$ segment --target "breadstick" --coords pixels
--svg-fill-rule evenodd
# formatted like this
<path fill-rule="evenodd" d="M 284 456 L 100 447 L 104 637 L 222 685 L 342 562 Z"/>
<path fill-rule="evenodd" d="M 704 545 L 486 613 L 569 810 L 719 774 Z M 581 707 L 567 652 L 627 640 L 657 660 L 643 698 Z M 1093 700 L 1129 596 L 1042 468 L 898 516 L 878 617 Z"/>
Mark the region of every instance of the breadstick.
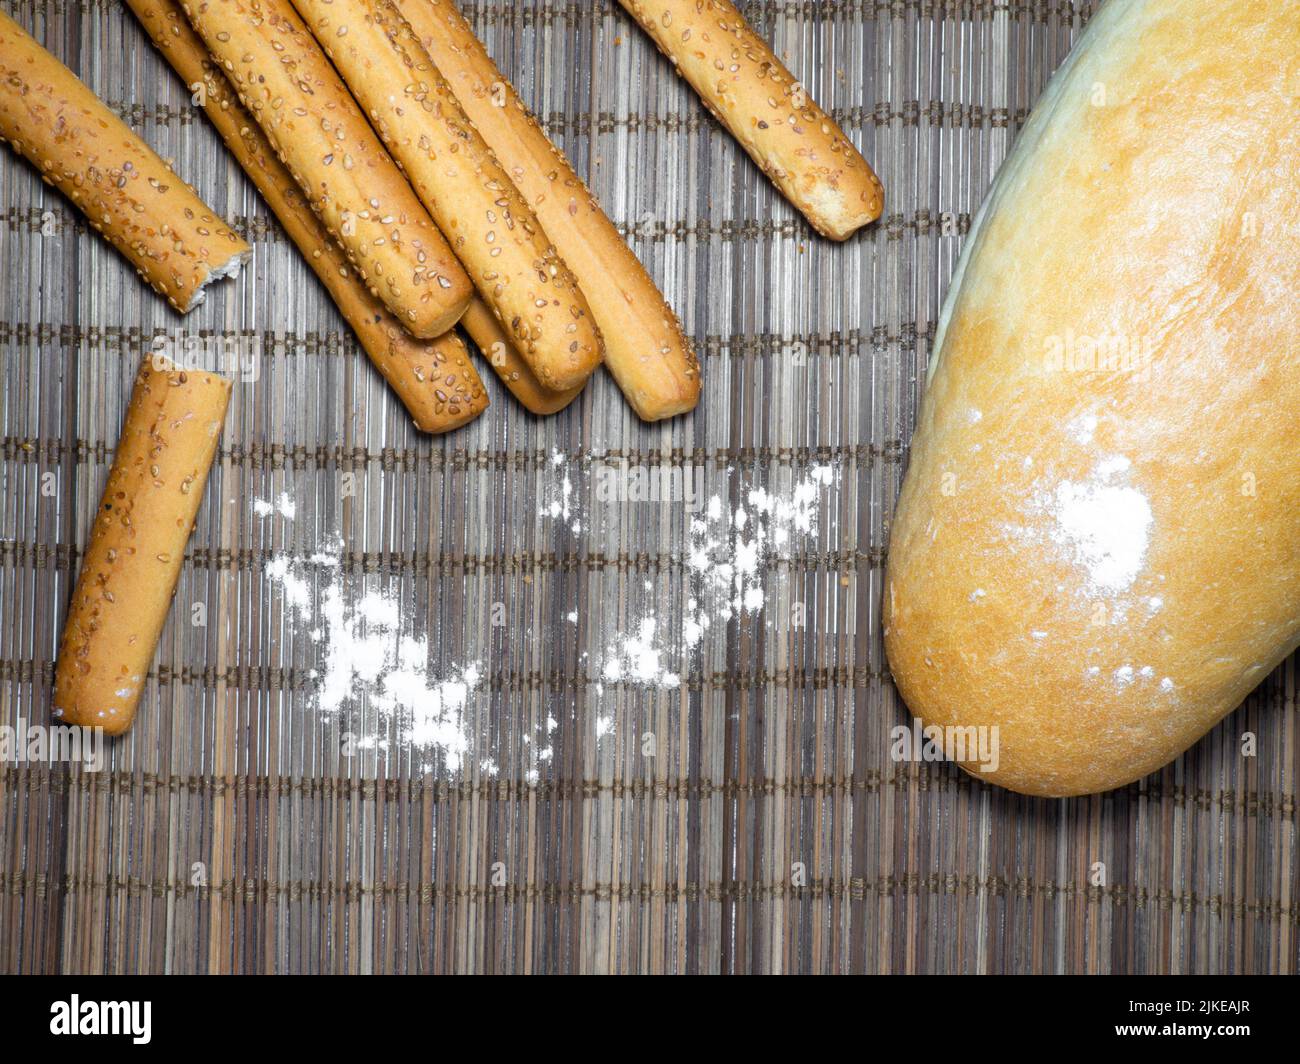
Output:
<path fill-rule="evenodd" d="M 476 418 L 488 405 L 487 393 L 460 337 L 452 331 L 434 340 L 416 340 L 354 274 L 344 255 L 307 203 L 292 176 L 279 160 L 262 130 L 238 101 L 229 83 L 185 17 L 178 0 L 126 0 L 152 40 L 191 90 L 201 94 L 204 110 L 233 155 L 259 189 L 284 228 L 330 294 L 371 359 L 405 405 L 418 429 L 431 433 L 448 432 Z"/>
<path fill-rule="evenodd" d="M 416 337 L 431 338 L 447 332 L 462 315 L 472 292 L 468 277 L 288 0 L 184 0 L 182 7 L 208 49 L 231 80 L 244 106 L 251 112 L 332 236 L 342 245 L 359 277 Z"/>
<path fill-rule="evenodd" d="M 452 0 L 398 0 L 398 5 L 468 115 L 538 217 L 588 299 L 605 344 L 606 364 L 640 418 L 651 421 L 670 418 L 695 408 L 700 392 L 700 367 L 689 341 L 661 293 L 561 152 L 548 139 L 476 37 Z"/>
<path fill-rule="evenodd" d="M 219 438 L 231 392 L 231 381 L 218 374 L 180 369 L 160 356 L 146 357 L 136 377 L 132 397 L 64 629 L 56 670 L 53 714 L 64 723 L 102 728 L 112 736 L 130 728 L 167 615 Z"/>
<path fill-rule="evenodd" d="M 821 234 L 840 242 L 879 217 L 883 209 L 883 188 L 875 173 L 829 115 L 816 104 L 762 38 L 756 34 L 730 0 L 620 0 L 700 96 L 708 110 L 724 124 L 768 177 Z"/>
<path fill-rule="evenodd" d="M 543 227 L 463 111 L 455 96 L 392 0 L 292 0 L 360 104 L 380 137 L 449 241 L 482 298 L 497 316 L 540 381 L 553 390 L 569 390 L 585 381 L 602 359 L 601 343 L 586 300 L 565 264 L 559 259 Z"/>
<path fill-rule="evenodd" d="M 218 279 L 235 276 L 252 253 L 248 244 L 220 220 L 172 170 L 71 72 L 4 13 L 0 11 L 0 139 L 8 142 L 37 168 L 45 182 L 59 189 L 87 218 L 93 229 L 106 237 L 133 265 L 141 277 L 182 314 L 203 301 L 205 286 Z"/>
<path fill-rule="evenodd" d="M 474 299 L 460 323 L 503 383 L 526 409 L 537 415 L 550 415 L 565 409 L 584 390 L 582 384 L 563 392 L 552 391 L 541 384 L 502 327 L 494 314 L 481 300 Z"/>

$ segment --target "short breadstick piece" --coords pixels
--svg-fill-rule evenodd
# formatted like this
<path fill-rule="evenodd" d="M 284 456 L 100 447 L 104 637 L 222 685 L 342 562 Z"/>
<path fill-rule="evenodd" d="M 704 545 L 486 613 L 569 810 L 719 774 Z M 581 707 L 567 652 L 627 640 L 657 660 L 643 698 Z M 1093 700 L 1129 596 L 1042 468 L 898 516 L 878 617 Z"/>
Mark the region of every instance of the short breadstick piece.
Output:
<path fill-rule="evenodd" d="M 188 542 L 215 455 L 230 396 L 231 382 L 221 375 L 181 369 L 158 355 L 146 357 L 137 375 L 131 401 L 87 549 L 60 645 L 55 682 L 53 716 L 68 724 L 103 728 L 107 734 L 118 735 L 130 727 L 166 619 Z"/>
<path fill-rule="evenodd" d="M 462 315 L 472 292 L 468 277 L 313 38 L 287 0 L 185 0 L 182 5 L 191 22 L 331 234 L 338 240 L 364 283 L 416 337 L 431 338 L 447 332 Z"/>
<path fill-rule="evenodd" d="M 258 188 L 288 234 L 331 295 L 370 358 L 405 405 L 419 430 L 431 433 L 448 432 L 478 417 L 488 405 L 487 393 L 462 340 L 454 331 L 432 340 L 416 340 L 354 274 L 344 255 L 307 203 L 292 176 L 278 159 L 266 136 L 238 100 L 231 87 L 184 16 L 178 0 L 126 0 L 150 36 L 192 92 L 200 93 L 205 111 L 232 154 Z"/>
<path fill-rule="evenodd" d="M 459 323 L 507 388 L 524 407 L 534 414 L 545 416 L 555 414 L 570 405 L 583 389 L 583 385 L 559 392 L 545 388 L 533 373 L 528 363 L 519 353 L 510 337 L 505 333 L 495 315 L 481 300 L 474 299 Z"/>
<path fill-rule="evenodd" d="M 491 308 L 543 385 L 561 391 L 580 386 L 602 360 L 601 342 L 586 299 L 538 220 L 464 112 L 445 80 L 392 0 L 292 0 L 449 242 L 484 302 Z"/>
<path fill-rule="evenodd" d="M 604 341 L 606 364 L 639 417 L 651 421 L 670 418 L 695 408 L 700 394 L 700 366 L 690 343 L 662 294 L 561 152 L 547 138 L 451 0 L 398 0 L 398 5 L 471 120 L 541 222 L 587 298 Z"/>
<path fill-rule="evenodd" d="M 708 109 L 728 128 L 754 160 L 820 234 L 841 241 L 879 217 L 883 209 L 883 188 L 875 173 L 829 115 L 817 105 L 762 38 L 756 34 L 730 0 L 620 0 L 700 96 Z"/>
<path fill-rule="evenodd" d="M 235 275 L 252 253 L 248 244 L 219 219 L 171 169 L 69 70 L 4 13 L 0 11 L 0 136 L 37 167 L 44 181 L 56 187 L 84 213 L 93 229 L 105 236 L 132 264 L 140 275 L 177 310 L 184 314 L 202 301 L 207 283 Z"/>

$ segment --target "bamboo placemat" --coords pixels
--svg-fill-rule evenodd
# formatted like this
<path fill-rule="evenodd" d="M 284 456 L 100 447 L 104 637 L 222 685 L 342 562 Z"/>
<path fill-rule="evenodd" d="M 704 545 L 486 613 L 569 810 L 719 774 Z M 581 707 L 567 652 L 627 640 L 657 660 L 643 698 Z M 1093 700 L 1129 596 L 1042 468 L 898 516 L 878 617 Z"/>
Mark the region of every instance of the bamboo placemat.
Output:
<path fill-rule="evenodd" d="M 99 774 L 61 765 L 0 765 L 0 969 L 15 972 L 1285 972 L 1297 969 L 1296 661 L 1288 662 L 1206 740 L 1161 774 L 1111 795 L 1061 802 L 1031 800 L 974 783 L 950 766 L 891 762 L 889 728 L 909 720 L 890 682 L 878 623 L 884 547 L 940 303 L 973 214 L 1030 107 L 1096 5 L 1065 0 L 770 0 L 744 8 L 877 166 L 890 196 L 883 222 L 841 248 L 815 238 L 614 3 L 480 1 L 467 9 L 492 52 L 623 229 L 699 344 L 707 387 L 698 412 L 663 426 L 639 424 L 605 375 L 566 413 L 544 422 L 525 415 L 493 381 L 489 414 L 448 439 L 420 438 L 180 83 L 118 0 L 2 0 L 3 6 L 96 90 L 255 244 L 253 275 L 219 289 L 182 325 L 30 170 L 6 152 L 0 174 L 0 723 L 46 720 L 60 628 L 138 361 L 155 332 L 210 330 L 262 355 L 258 381 L 237 385 L 222 448 L 138 722 Z M 344 569 L 397 592 L 444 662 L 481 661 L 486 679 L 468 707 L 489 756 L 455 774 L 402 747 L 342 754 L 339 724 L 312 710 L 311 650 L 266 571 L 277 552 L 310 553 L 331 530 L 345 535 Z M 838 478 L 814 538 L 764 574 L 769 610 L 710 630 L 679 689 L 599 680 L 592 656 L 648 596 L 673 626 L 682 622 L 686 517 L 680 507 L 595 502 L 593 462 L 685 470 L 725 496 L 743 482 L 778 486 L 828 462 Z M 592 521 L 576 527 L 541 515 L 557 455 Z M 258 520 L 249 505 L 286 491 L 297 501 L 295 521 Z M 779 623 L 789 602 L 807 604 L 806 628 Z M 1243 732 L 1257 735 L 1258 757 L 1240 757 Z"/>

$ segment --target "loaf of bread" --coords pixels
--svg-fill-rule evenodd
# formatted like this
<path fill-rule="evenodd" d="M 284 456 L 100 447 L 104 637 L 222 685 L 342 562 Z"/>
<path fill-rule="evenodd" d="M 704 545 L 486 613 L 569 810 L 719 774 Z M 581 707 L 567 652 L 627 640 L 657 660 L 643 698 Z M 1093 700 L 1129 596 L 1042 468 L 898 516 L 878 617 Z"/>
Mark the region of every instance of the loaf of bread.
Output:
<path fill-rule="evenodd" d="M 250 246 L 215 215 L 171 169 L 68 69 L 4 13 L 0 11 L 0 139 L 8 142 L 37 168 L 45 182 L 59 189 L 86 217 L 92 228 L 106 238 L 128 259 L 142 277 L 179 312 L 186 313 L 203 300 L 208 283 L 236 275 L 251 255 Z"/>
<path fill-rule="evenodd" d="M 1296 89 L 1300 81 L 1300 11 L 1272 0 L 1107 0 L 1051 83 L 1004 166 L 968 240 L 941 319 L 908 471 L 894 520 L 884 596 L 885 638 L 894 681 L 925 727 L 968 730 L 964 766 L 975 776 L 1032 795 L 1063 796 L 1105 791 L 1158 770 L 1202 737 L 1300 644 L 1300 379 L 1296 357 L 1300 349 L 1300 141 Z M 970 756 L 971 728 L 996 745 L 996 757 Z"/>

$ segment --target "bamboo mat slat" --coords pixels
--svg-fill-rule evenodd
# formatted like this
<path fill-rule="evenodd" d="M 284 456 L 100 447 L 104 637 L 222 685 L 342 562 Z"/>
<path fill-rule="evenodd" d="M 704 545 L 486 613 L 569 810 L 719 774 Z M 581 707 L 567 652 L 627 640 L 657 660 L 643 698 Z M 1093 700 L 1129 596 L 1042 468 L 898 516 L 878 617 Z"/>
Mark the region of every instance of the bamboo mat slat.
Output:
<path fill-rule="evenodd" d="M 152 335 L 207 330 L 261 353 L 259 379 L 237 385 L 221 450 L 138 720 L 99 774 L 65 766 L 0 764 L 0 970 L 8 972 L 1294 972 L 1297 966 L 1296 661 L 1288 662 L 1206 740 L 1157 776 L 1112 794 L 1063 802 L 1035 801 L 979 785 L 947 766 L 893 764 L 888 729 L 909 719 L 889 680 L 879 627 L 884 548 L 940 305 L 973 215 L 1031 106 L 1096 5 L 1068 0 L 767 0 L 742 6 L 878 167 L 890 196 L 883 222 L 841 248 L 815 238 L 614 3 L 484 0 L 466 6 L 487 44 L 662 286 L 702 353 L 706 394 L 693 417 L 641 425 L 603 374 L 567 412 L 543 422 L 523 414 L 491 379 L 491 411 L 450 438 L 420 438 L 253 190 L 119 0 L 0 0 L 6 10 L 66 61 L 255 245 L 254 270 L 181 323 L 29 168 L 5 154 L 0 176 L 0 723 L 46 720 L 59 632 L 137 365 Z M 486 678 L 465 709 L 477 756 L 456 774 L 403 743 L 345 753 L 344 731 L 398 738 L 381 714 L 327 718 L 312 708 L 313 646 L 266 570 L 274 554 L 309 554 L 334 532 L 344 536 L 343 566 L 368 587 L 387 586 L 428 636 L 435 664 L 479 662 Z M 689 517 L 680 507 L 597 501 L 593 470 L 610 456 L 686 472 L 734 504 L 742 482 L 786 488 L 824 461 L 837 473 L 813 540 L 765 573 L 766 611 L 709 630 L 678 689 L 601 680 L 600 649 L 652 609 L 671 631 L 681 630 Z M 573 477 L 582 526 L 540 515 L 555 493 L 555 455 Z M 297 502 L 295 521 L 257 519 L 250 502 L 289 492 Z M 1245 731 L 1258 736 L 1258 757 L 1238 755 Z M 808 610 L 805 627 L 782 623 L 796 604 Z"/>

